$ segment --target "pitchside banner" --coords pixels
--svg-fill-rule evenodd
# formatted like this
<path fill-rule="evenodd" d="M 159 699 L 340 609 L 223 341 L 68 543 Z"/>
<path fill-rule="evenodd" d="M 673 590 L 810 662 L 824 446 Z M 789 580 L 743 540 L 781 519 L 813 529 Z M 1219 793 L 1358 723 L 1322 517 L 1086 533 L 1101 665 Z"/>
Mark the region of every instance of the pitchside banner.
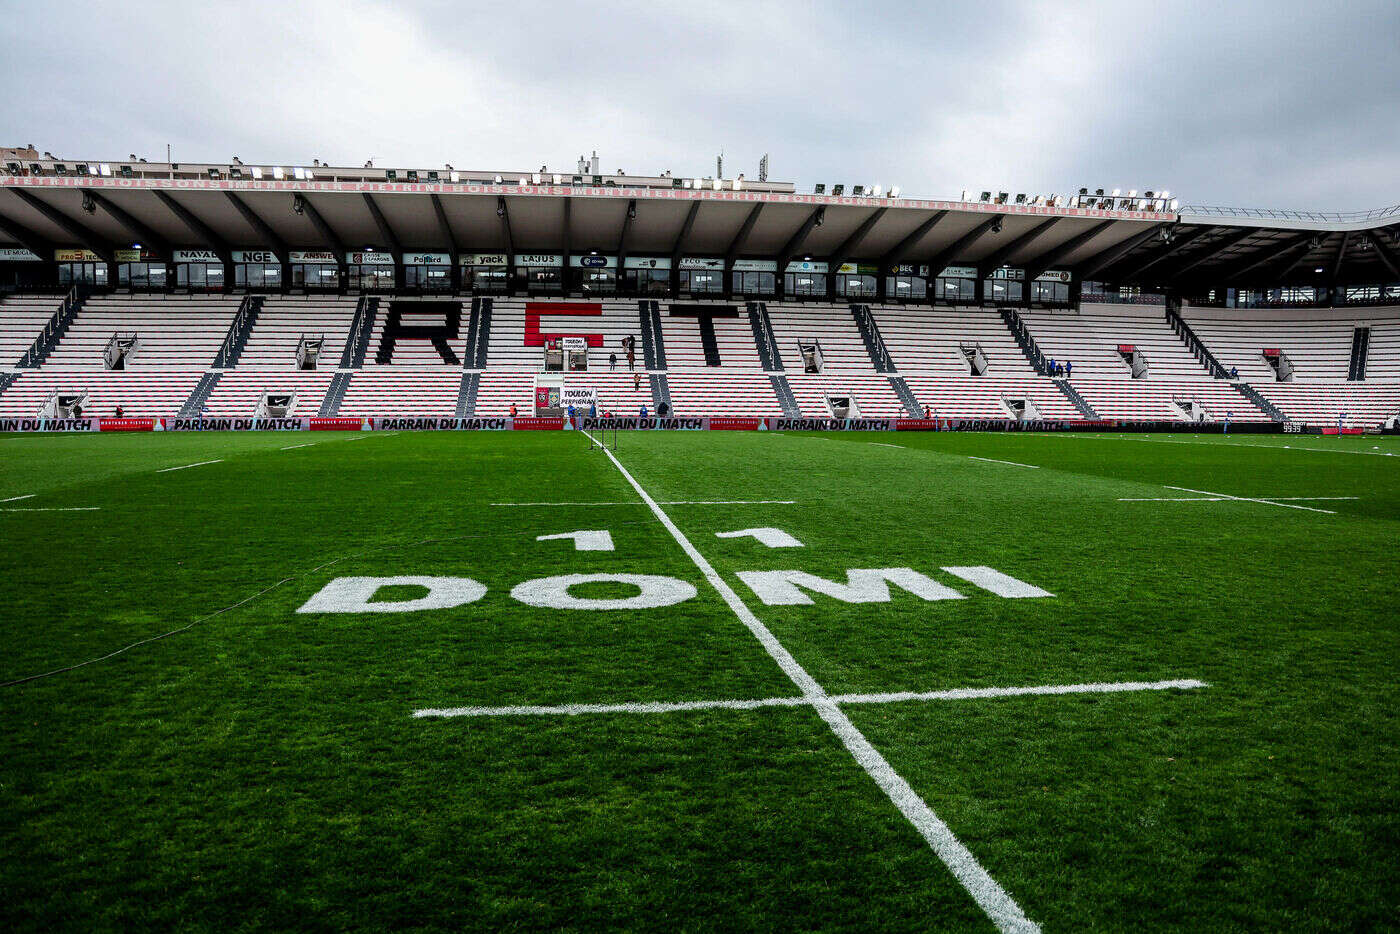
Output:
<path fill-rule="evenodd" d="M 616 418 L 597 418 L 585 417 L 575 420 L 582 430 L 600 430 L 609 429 L 632 430 L 705 430 L 710 427 L 708 418 L 678 418 L 674 417 L 652 418 L 628 417 Z"/>

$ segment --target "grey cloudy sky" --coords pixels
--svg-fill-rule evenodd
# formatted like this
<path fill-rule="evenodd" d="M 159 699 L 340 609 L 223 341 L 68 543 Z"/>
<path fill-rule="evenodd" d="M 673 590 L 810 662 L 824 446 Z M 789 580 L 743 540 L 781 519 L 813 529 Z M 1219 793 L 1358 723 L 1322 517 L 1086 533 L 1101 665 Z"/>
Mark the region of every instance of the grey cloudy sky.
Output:
<path fill-rule="evenodd" d="M 1171 189 L 1189 203 L 1346 210 L 1400 203 L 1400 0 L 1116 2 L 838 3 L 760 2 L 478 4 L 360 0 L 74 3 L 60 5 L 0 0 L 0 76 L 10 90 L 0 108 L 0 146 L 29 143 L 67 158 L 163 157 L 169 142 L 177 161 L 330 162 L 334 164 L 498 169 L 571 168 L 579 154 L 597 148 L 607 171 L 710 175 L 719 149 L 726 153 L 726 174 L 756 174 L 759 155 L 771 152 L 774 177 L 796 181 L 899 184 L 908 195 L 955 197 L 962 188 L 1064 193 L 1083 185 Z"/>

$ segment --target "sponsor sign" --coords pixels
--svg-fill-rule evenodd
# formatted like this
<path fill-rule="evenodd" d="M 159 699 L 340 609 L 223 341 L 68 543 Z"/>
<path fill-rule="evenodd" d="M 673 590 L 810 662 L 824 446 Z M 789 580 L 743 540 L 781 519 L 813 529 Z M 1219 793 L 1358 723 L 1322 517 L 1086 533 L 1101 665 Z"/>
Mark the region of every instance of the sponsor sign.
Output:
<path fill-rule="evenodd" d="M 93 252 L 85 249 L 57 249 L 55 252 L 55 262 L 102 262 L 103 260 Z"/>
<path fill-rule="evenodd" d="M 516 254 L 515 259 L 516 268 L 522 267 L 541 266 L 545 267 L 562 265 L 563 259 L 562 254 Z"/>
<path fill-rule="evenodd" d="M 880 431 L 891 430 L 894 426 L 895 419 L 880 418 L 872 419 L 847 419 L 787 418 L 771 417 L 766 420 L 769 430 L 788 431 Z"/>
<path fill-rule="evenodd" d="M 1274 357 L 1281 356 L 1281 350 L 1277 348 L 1266 348 L 1261 351 L 1264 357 Z"/>
<path fill-rule="evenodd" d="M 113 251 L 116 263 L 161 262 L 160 258 L 150 251 L 142 249 L 118 249 Z"/>
<path fill-rule="evenodd" d="M 625 417 L 621 418 L 595 418 L 585 417 L 577 420 L 582 430 L 620 429 L 625 430 L 705 430 L 708 426 L 709 419 L 695 417 L 689 418 L 678 418 L 674 417 L 654 418 Z"/>
<path fill-rule="evenodd" d="M 897 264 L 890 267 L 888 274 L 898 276 L 918 276 L 927 277 L 929 269 L 928 265 L 902 264 Z"/>
<path fill-rule="evenodd" d="M 594 255 L 573 255 L 571 259 L 570 265 L 575 268 L 615 268 L 617 264 L 617 257 Z"/>
<path fill-rule="evenodd" d="M 776 261 L 758 260 L 736 260 L 733 267 L 734 271 L 776 272 Z"/>
<path fill-rule="evenodd" d="M 332 418 L 318 417 L 308 418 L 308 430 L 322 430 L 350 431 L 371 429 L 368 418 L 350 417 L 336 417 Z"/>
<path fill-rule="evenodd" d="M 535 403 L 536 409 L 560 408 L 559 394 L 560 386 L 536 386 L 535 391 Z"/>
<path fill-rule="evenodd" d="M 592 387 L 584 387 L 566 386 L 561 388 L 560 399 L 560 404 L 565 407 L 570 406 L 581 408 L 596 404 L 596 389 Z"/>
<path fill-rule="evenodd" d="M 708 421 L 709 430 L 733 430 L 756 431 L 764 428 L 764 418 L 712 417 Z"/>
<path fill-rule="evenodd" d="M 1118 344 L 1117 349 L 1119 353 L 1125 353 L 1130 354 L 1136 351 L 1135 345 L 1131 344 Z"/>
<path fill-rule="evenodd" d="M 558 343 L 561 349 L 565 351 L 582 351 L 586 349 L 588 345 L 586 338 L 579 336 L 567 336 L 559 339 Z"/>
<path fill-rule="evenodd" d="M 1049 270 L 1036 277 L 1035 282 L 1050 282 L 1069 283 L 1071 278 L 1071 273 L 1067 270 Z"/>
<path fill-rule="evenodd" d="M 939 430 L 940 424 L 939 419 L 915 419 L 904 418 L 895 420 L 895 430 L 900 431 L 912 430 L 919 431 L 934 431 Z"/>
<path fill-rule="evenodd" d="M 828 273 L 829 264 L 824 261 L 799 261 L 787 263 L 786 272 L 791 273 L 805 272 L 810 273 Z"/>
<path fill-rule="evenodd" d="M 2 418 L 0 422 L 0 432 L 41 431 L 75 431 L 86 432 L 99 430 L 97 418 L 72 418 L 68 419 L 44 418 Z"/>
<path fill-rule="evenodd" d="M 439 265 L 451 265 L 451 256 L 446 253 L 405 253 L 402 257 L 404 265 L 420 266 Z"/>
<path fill-rule="evenodd" d="M 942 269 L 938 276 L 940 278 L 973 279 L 977 279 L 977 271 L 975 267 L 957 266 L 947 266 Z"/>
<path fill-rule="evenodd" d="M 842 263 L 837 270 L 837 274 L 854 275 L 878 275 L 879 271 L 878 265 L 872 264 Z"/>
<path fill-rule="evenodd" d="M 19 248 L 0 248 L 0 262 L 37 262 L 42 261 L 40 257 L 27 249 Z"/>
<path fill-rule="evenodd" d="M 518 418 L 510 420 L 510 430 L 562 430 L 564 426 L 564 418 Z"/>
<path fill-rule="evenodd" d="M 252 430 L 285 431 L 305 430 L 307 419 L 300 417 L 270 418 L 234 417 L 200 418 L 176 417 L 159 418 L 159 424 L 163 430 L 178 431 L 245 431 Z"/>
<path fill-rule="evenodd" d="M 510 420 L 506 418 L 409 417 L 379 417 L 371 420 L 375 430 L 507 430 L 510 426 Z"/>
<path fill-rule="evenodd" d="M 1023 281 L 1025 274 L 1025 269 L 1010 268 L 1004 267 L 993 270 L 989 278 L 996 280 Z"/>
<path fill-rule="evenodd" d="M 237 250 L 232 252 L 233 263 L 268 264 L 278 265 L 279 261 L 272 251 L 264 250 Z"/>
<path fill-rule="evenodd" d="M 323 251 L 290 251 L 289 256 L 290 263 L 310 263 L 337 264 L 337 258 L 335 253 Z"/>
<path fill-rule="evenodd" d="M 380 251 L 373 251 L 357 252 L 353 251 L 346 254 L 347 263 L 355 265 L 394 266 L 393 254 Z"/>
<path fill-rule="evenodd" d="M 720 258 L 688 257 L 681 257 L 680 262 L 679 269 L 712 269 L 723 270 L 724 266 L 724 260 Z"/>
<path fill-rule="evenodd" d="M 138 431 L 142 432 L 156 430 L 157 419 L 153 418 L 98 418 L 98 430 L 105 432 L 111 431 L 122 432 Z"/>
<path fill-rule="evenodd" d="M 503 268 L 508 265 L 508 255 L 501 253 L 472 253 L 459 255 L 459 265 L 466 266 L 497 267 Z"/>
<path fill-rule="evenodd" d="M 672 266 L 671 258 L 667 257 L 660 258 L 646 257 L 633 257 L 629 256 L 624 259 L 624 269 L 650 269 L 669 270 Z"/>
<path fill-rule="evenodd" d="M 175 250 L 173 257 L 175 263 L 210 263 L 219 264 L 223 262 L 213 250 Z"/>

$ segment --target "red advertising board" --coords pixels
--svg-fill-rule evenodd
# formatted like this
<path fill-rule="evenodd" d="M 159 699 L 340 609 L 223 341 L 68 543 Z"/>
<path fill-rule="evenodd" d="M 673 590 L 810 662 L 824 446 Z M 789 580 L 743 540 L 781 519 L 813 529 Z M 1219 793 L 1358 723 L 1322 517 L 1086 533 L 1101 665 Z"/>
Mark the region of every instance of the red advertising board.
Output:
<path fill-rule="evenodd" d="M 356 417 L 337 417 L 333 418 L 313 417 L 309 419 L 309 430 L 359 431 L 363 426 L 363 419 Z"/>
<path fill-rule="evenodd" d="M 906 418 L 895 420 L 895 428 L 900 431 L 907 430 L 938 430 L 939 424 L 938 419 L 911 419 Z"/>
<path fill-rule="evenodd" d="M 98 422 L 99 431 L 154 431 L 156 418 L 100 418 Z"/>
<path fill-rule="evenodd" d="M 515 430 L 562 430 L 564 423 L 564 418 L 542 418 L 518 417 L 511 420 L 511 428 Z"/>
<path fill-rule="evenodd" d="M 762 420 L 761 418 L 740 418 L 710 417 L 708 427 L 712 430 L 758 430 Z"/>

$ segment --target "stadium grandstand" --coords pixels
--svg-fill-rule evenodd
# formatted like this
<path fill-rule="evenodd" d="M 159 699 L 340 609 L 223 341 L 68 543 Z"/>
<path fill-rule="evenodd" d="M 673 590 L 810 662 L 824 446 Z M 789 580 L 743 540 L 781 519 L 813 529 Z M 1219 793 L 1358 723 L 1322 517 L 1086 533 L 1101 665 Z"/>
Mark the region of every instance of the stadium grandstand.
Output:
<path fill-rule="evenodd" d="M 816 185 L 810 193 L 778 181 L 600 173 L 596 157 L 571 172 L 364 168 L 57 159 L 26 146 L 0 152 L 0 418 L 41 420 L 74 414 L 136 417 L 449 417 L 560 416 L 574 397 L 607 414 L 707 418 L 904 419 L 1056 425 L 1198 425 L 1339 430 L 1380 428 L 1400 417 L 1400 207 L 1353 215 L 1182 206 L 1165 191 L 1080 190 L 1066 196 L 967 191 L 959 201 L 921 200 L 875 186 Z"/>

